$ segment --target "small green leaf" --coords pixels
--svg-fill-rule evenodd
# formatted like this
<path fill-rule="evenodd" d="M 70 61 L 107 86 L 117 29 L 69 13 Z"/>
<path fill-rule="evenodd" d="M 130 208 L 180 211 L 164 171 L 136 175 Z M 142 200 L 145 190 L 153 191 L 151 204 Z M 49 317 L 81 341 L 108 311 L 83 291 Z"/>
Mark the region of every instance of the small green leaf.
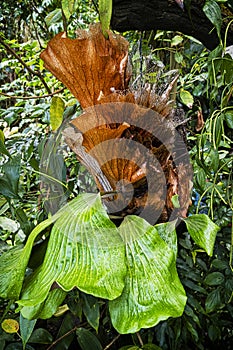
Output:
<path fill-rule="evenodd" d="M 99 325 L 100 312 L 99 310 L 100 306 L 97 298 L 94 297 L 90 295 L 82 293 L 82 298 L 84 301 L 83 310 L 84 314 L 86 317 L 88 322 L 96 331 L 97 333 Z"/>
<path fill-rule="evenodd" d="M 110 23 L 112 15 L 112 0 L 99 0 L 99 10 L 100 20 L 102 28 L 102 31 L 105 37 L 108 38 L 108 34 L 107 31 L 108 31 L 110 27 Z"/>
<path fill-rule="evenodd" d="M 19 324 L 16 320 L 12 319 L 5 319 L 1 324 L 2 329 L 7 333 L 17 333 L 19 329 Z"/>
<path fill-rule="evenodd" d="M 76 332 L 78 342 L 82 350 L 103 350 L 103 348 L 97 337 L 92 333 L 88 330 L 84 328 L 78 328 Z"/>
<path fill-rule="evenodd" d="M 65 104 L 61 97 L 55 96 L 53 96 L 52 101 L 50 107 L 50 121 L 51 127 L 53 131 L 57 130 L 60 126 L 62 122 L 63 118 L 63 114 L 65 106 Z"/>
<path fill-rule="evenodd" d="M 229 110 L 224 113 L 225 119 L 227 126 L 231 129 L 233 129 L 233 110 Z"/>
<path fill-rule="evenodd" d="M 79 0 L 62 0 L 62 8 L 66 18 L 67 18 L 68 21 L 70 17 L 70 16 L 75 13 L 76 9 L 77 9 L 79 4 Z"/>
<path fill-rule="evenodd" d="M 203 8 L 203 11 L 212 24 L 214 25 L 217 31 L 219 38 L 221 38 L 221 32 L 222 20 L 221 9 L 217 2 L 214 0 L 207 0 Z"/>
<path fill-rule="evenodd" d="M 112 323 L 116 330 L 121 334 L 130 333 L 134 333 L 143 328 L 153 327 L 160 321 L 165 320 L 169 317 L 178 317 L 182 315 L 185 306 L 186 300 L 185 292 L 177 274 L 175 254 L 165 241 L 160 236 L 156 228 L 152 226 L 143 219 L 139 217 L 130 215 L 125 218 L 123 222 L 119 227 L 120 233 L 126 245 L 126 255 L 128 271 L 125 282 L 125 287 L 121 296 L 116 299 L 109 302 L 109 309 Z"/>
<path fill-rule="evenodd" d="M 182 88 L 181 87 L 180 94 L 180 98 L 183 104 L 187 106 L 188 108 L 192 108 L 194 101 L 193 97 L 189 91 L 185 90 Z"/>
<path fill-rule="evenodd" d="M 0 225 L 1 229 L 5 231 L 9 231 L 11 233 L 15 233 L 19 228 L 19 224 L 15 221 L 6 217 L 0 216 Z"/>
<path fill-rule="evenodd" d="M 180 62 L 181 64 L 184 58 L 183 55 L 179 52 L 178 51 L 176 52 L 175 53 L 174 57 L 176 62 L 180 64 Z"/>
<path fill-rule="evenodd" d="M 177 35 L 173 37 L 171 41 L 171 47 L 179 45 L 182 41 L 183 43 L 183 37 L 179 35 Z"/>
<path fill-rule="evenodd" d="M 184 219 L 187 229 L 195 243 L 199 245 L 200 247 L 204 249 L 209 256 L 212 256 L 216 235 L 220 228 L 215 224 L 214 224 L 208 216 L 204 214 L 197 214 L 188 217 Z"/>
<path fill-rule="evenodd" d="M 18 198 L 18 188 L 20 173 L 21 161 L 21 157 L 18 155 L 13 158 L 9 159 L 7 163 L 6 163 L 2 166 L 2 170 L 4 174 L 0 179 L 0 193 L 2 193 L 4 197 L 14 198 Z"/>
<path fill-rule="evenodd" d="M 222 284 L 225 280 L 225 278 L 223 274 L 219 272 L 214 272 L 209 274 L 208 274 L 204 281 L 207 285 L 212 286 L 214 286 Z"/>
<path fill-rule="evenodd" d="M 36 319 L 34 320 L 29 320 L 23 317 L 21 313 L 20 314 L 20 333 L 23 345 L 23 349 L 25 349 L 26 344 L 28 341 L 34 329 L 35 325 L 37 321 Z"/>
<path fill-rule="evenodd" d="M 50 26 L 59 22 L 62 20 L 62 12 L 60 8 L 58 8 L 54 10 L 48 14 L 45 18 L 45 23 L 46 21 L 47 26 Z"/>
<path fill-rule="evenodd" d="M 174 208 L 180 208 L 179 197 L 179 195 L 177 194 L 175 195 L 173 195 L 171 199 L 172 203 Z"/>
<path fill-rule="evenodd" d="M 51 334 L 45 329 L 41 328 L 38 328 L 34 330 L 28 341 L 29 343 L 44 344 L 51 344 L 53 340 L 53 338 Z"/>
<path fill-rule="evenodd" d="M 5 155 L 6 155 L 11 158 L 11 156 L 7 149 L 6 148 L 4 142 L 4 134 L 2 130 L 0 128 L 0 152 Z"/>
<path fill-rule="evenodd" d="M 205 304 L 206 312 L 209 313 L 214 311 L 220 307 L 221 303 L 221 299 L 220 292 L 219 288 L 216 289 L 209 293 L 206 299 Z"/>

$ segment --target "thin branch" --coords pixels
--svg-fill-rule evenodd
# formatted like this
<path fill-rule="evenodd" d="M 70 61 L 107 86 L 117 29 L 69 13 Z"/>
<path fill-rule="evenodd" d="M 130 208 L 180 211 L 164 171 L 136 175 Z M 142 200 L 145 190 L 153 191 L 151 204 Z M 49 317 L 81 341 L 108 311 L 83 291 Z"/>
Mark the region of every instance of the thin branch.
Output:
<path fill-rule="evenodd" d="M 139 332 L 136 333 L 136 334 L 140 344 L 140 346 L 143 346 L 144 344 L 141 337 Z"/>
<path fill-rule="evenodd" d="M 63 92 L 65 88 L 62 88 L 52 93 L 47 94 L 39 96 L 23 96 L 11 95 L 1 92 L 0 91 L 0 95 L 4 96 L 8 98 L 15 99 L 21 99 L 25 100 L 32 99 L 38 99 L 52 96 L 59 93 Z"/>
<path fill-rule="evenodd" d="M 41 81 L 45 88 L 50 95 L 51 91 L 44 79 L 42 75 L 39 71 L 35 71 L 24 62 L 21 58 L 9 45 L 5 43 L 3 39 L 0 36 L 0 44 L 5 47 L 7 51 L 11 53 L 24 67 L 29 73 L 33 75 L 38 77 Z"/>
<path fill-rule="evenodd" d="M 48 350 L 52 349 L 53 347 L 54 346 L 63 339 L 77 330 L 78 326 L 76 326 L 69 331 L 54 341 L 47 349 Z"/>
<path fill-rule="evenodd" d="M 114 343 L 121 335 L 122 334 L 118 334 L 104 349 L 105 350 L 109 349 Z"/>

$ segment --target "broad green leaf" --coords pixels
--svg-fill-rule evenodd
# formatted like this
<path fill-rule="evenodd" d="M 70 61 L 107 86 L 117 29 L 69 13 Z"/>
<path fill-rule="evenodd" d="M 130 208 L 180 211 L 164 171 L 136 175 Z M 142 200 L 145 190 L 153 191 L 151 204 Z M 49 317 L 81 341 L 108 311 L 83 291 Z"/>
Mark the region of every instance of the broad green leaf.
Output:
<path fill-rule="evenodd" d="M 16 320 L 12 319 L 5 319 L 1 324 L 2 329 L 7 333 L 17 333 L 19 329 L 19 324 Z"/>
<path fill-rule="evenodd" d="M 228 112 L 227 110 L 224 114 L 225 116 L 225 120 L 226 122 L 228 127 L 232 129 L 233 129 L 233 110 L 229 110 Z"/>
<path fill-rule="evenodd" d="M 187 106 L 188 108 L 192 108 L 194 101 L 193 97 L 189 91 L 185 90 L 182 88 L 181 87 L 180 94 L 180 98 L 183 104 Z"/>
<path fill-rule="evenodd" d="M 60 211 L 52 217 L 40 223 L 31 233 L 24 248 L 20 246 L 14 247 L 1 255 L 0 258 L 0 264 L 1 268 L 0 273 L 0 296 L 5 299 L 18 299 L 21 290 L 25 272 L 31 252 L 34 241 L 38 234 L 42 231 L 57 219 L 61 213 Z"/>
<path fill-rule="evenodd" d="M 118 332 L 123 334 L 136 332 L 142 328 L 146 328 L 154 326 L 159 322 L 170 317 L 178 317 L 182 315 L 185 306 L 186 300 L 185 292 L 177 274 L 175 254 L 165 241 L 161 238 L 156 228 L 152 226 L 143 219 L 136 216 L 127 216 L 119 227 L 120 233 L 126 245 L 126 255 L 128 271 L 125 282 L 125 287 L 121 296 L 116 299 L 109 302 L 109 307 L 112 323 Z"/>
<path fill-rule="evenodd" d="M 84 314 L 86 317 L 88 322 L 96 331 L 97 332 L 98 331 L 100 314 L 100 306 L 97 298 L 87 294 L 83 294 L 82 296 L 83 302 L 84 300 L 83 310 Z"/>
<path fill-rule="evenodd" d="M 50 107 L 50 124 L 53 131 L 57 130 L 60 126 L 62 124 L 64 108 L 65 108 L 65 104 L 62 98 L 61 98 L 57 96 L 53 96 Z"/>
<path fill-rule="evenodd" d="M 207 285 L 212 286 L 214 286 L 222 284 L 225 280 L 225 279 L 224 275 L 220 272 L 213 272 L 209 274 L 208 274 L 205 279 L 204 281 Z"/>
<path fill-rule="evenodd" d="M 51 334 L 45 329 L 41 328 L 38 328 L 34 330 L 28 341 L 29 343 L 44 344 L 50 344 L 53 340 L 53 338 Z"/>
<path fill-rule="evenodd" d="M 78 342 L 82 350 L 103 350 L 103 348 L 97 337 L 92 333 L 88 330 L 84 328 L 78 328 L 76 332 Z"/>
<path fill-rule="evenodd" d="M 120 295 L 124 287 L 124 281 L 126 272 L 125 259 L 125 250 L 123 242 L 116 227 L 109 218 L 101 202 L 100 194 L 93 194 L 83 193 L 67 204 L 62 210 L 62 214 L 53 226 L 43 264 L 37 271 L 30 276 L 22 294 L 22 299 L 18 301 L 19 305 L 28 306 L 33 306 L 44 301 L 52 285 L 55 281 L 66 291 L 72 290 L 75 286 L 88 294 L 108 299 L 114 299 Z"/>
<path fill-rule="evenodd" d="M 102 28 L 102 31 L 105 37 L 108 38 L 108 35 L 107 30 L 109 30 L 112 13 L 112 0 L 99 0 L 99 10 L 100 20 Z"/>
<path fill-rule="evenodd" d="M 67 293 L 60 288 L 57 288 L 50 291 L 45 301 L 41 303 L 34 306 L 26 306 L 22 307 L 20 311 L 23 316 L 28 319 L 40 318 L 41 319 L 47 319 L 53 316 L 56 312 L 59 306 L 61 305 L 65 298 Z"/>
<path fill-rule="evenodd" d="M 177 236 L 175 227 L 176 225 L 176 220 L 174 221 L 168 222 L 155 225 L 155 227 L 158 232 L 160 236 L 167 244 L 173 251 L 175 255 L 176 258 L 177 254 Z"/>
<path fill-rule="evenodd" d="M 118 350 L 139 350 L 141 349 L 137 346 L 133 345 L 127 345 L 122 347 Z"/>
<path fill-rule="evenodd" d="M 222 18 L 220 6 L 218 4 L 215 0 L 207 0 L 203 8 L 203 11 L 212 24 L 214 25 L 217 31 L 219 38 L 221 38 L 221 34 Z"/>
<path fill-rule="evenodd" d="M 62 8 L 66 18 L 68 19 L 66 20 L 69 20 L 70 16 L 75 12 L 78 7 L 79 3 L 79 0 L 62 0 Z"/>
<path fill-rule="evenodd" d="M 37 321 L 36 319 L 34 320 L 29 320 L 23 317 L 21 313 L 20 314 L 20 333 L 22 341 L 23 347 L 24 350 L 26 345 L 34 329 L 35 325 Z"/>
<path fill-rule="evenodd" d="M 206 251 L 206 253 L 210 256 L 212 256 L 215 241 L 217 232 L 219 231 L 219 227 L 211 221 L 211 220 L 207 215 L 203 214 L 198 214 L 187 217 L 183 220 L 186 224 L 187 229 L 192 238 L 195 242 L 197 244 Z"/>

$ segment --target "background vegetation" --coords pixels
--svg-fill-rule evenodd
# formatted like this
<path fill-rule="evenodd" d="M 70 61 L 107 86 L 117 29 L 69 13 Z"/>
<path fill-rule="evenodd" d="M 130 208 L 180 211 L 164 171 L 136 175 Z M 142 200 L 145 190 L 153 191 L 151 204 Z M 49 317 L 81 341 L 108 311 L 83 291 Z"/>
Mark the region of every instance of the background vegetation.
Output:
<path fill-rule="evenodd" d="M 152 82 L 166 79 L 166 72 L 177 68 L 180 75 L 175 93 L 177 106 L 184 109 L 187 119 L 187 143 L 194 170 L 194 184 L 191 213 L 205 213 L 221 228 L 217 236 L 214 253 L 211 258 L 193 243 L 188 234 L 180 227 L 178 254 L 178 273 L 187 293 L 188 301 L 182 317 L 161 322 L 155 327 L 130 335 L 119 335 L 111 325 L 105 302 L 75 290 L 70 292 L 54 316 L 47 320 L 27 321 L 16 311 L 16 304 L 2 299 L 0 303 L 1 323 L 7 318 L 19 322 L 10 326 L 10 332 L 0 329 L 0 349 L 99 349 L 190 349 L 218 349 L 221 345 L 230 350 L 233 338 L 233 314 L 232 295 L 233 287 L 232 264 L 232 224 L 233 194 L 232 184 L 233 84 L 233 59 L 227 52 L 224 39 L 213 51 L 209 51 L 199 42 L 182 34 L 162 31 L 141 33 L 136 31 L 123 33 L 130 43 L 130 51 L 134 69 L 132 81 L 145 80 Z M 26 0 L 16 1 L 3 0 L 0 11 L 0 80 L 1 84 L 0 97 L 1 128 L 0 133 L 1 168 L 0 187 L 0 217 L 1 253 L 13 246 L 25 244 L 29 234 L 36 225 L 46 218 L 49 212 L 56 212 L 58 204 L 45 197 L 47 182 L 41 175 L 40 170 L 50 138 L 53 134 L 50 118 L 50 107 L 53 93 L 59 90 L 65 105 L 64 119 L 80 112 L 79 104 L 45 68 L 38 56 L 49 40 L 57 33 L 65 29 L 73 37 L 77 28 L 86 28 L 88 24 L 98 21 L 97 4 L 93 1 L 76 1 L 68 16 L 63 0 L 63 11 L 59 0 Z M 94 191 L 93 182 L 69 150 L 63 146 L 51 151 L 50 160 L 56 162 L 57 172 L 48 174 L 62 182 L 66 198 L 72 198 L 82 191 Z M 35 244 L 29 267 L 33 270 L 39 265 L 46 248 L 47 240 Z M 217 18 L 214 26 L 220 26 Z"/>

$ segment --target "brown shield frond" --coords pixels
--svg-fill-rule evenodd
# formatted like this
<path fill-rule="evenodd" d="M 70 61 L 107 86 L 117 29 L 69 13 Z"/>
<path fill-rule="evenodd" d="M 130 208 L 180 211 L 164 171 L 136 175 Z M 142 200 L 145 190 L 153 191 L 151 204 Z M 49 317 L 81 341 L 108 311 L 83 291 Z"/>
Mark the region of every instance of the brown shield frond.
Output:
<path fill-rule="evenodd" d="M 123 90 L 127 88 L 130 77 L 130 74 L 127 68 L 128 60 L 128 41 L 121 36 L 113 33 L 109 31 L 109 37 L 107 40 L 102 33 L 100 23 L 90 26 L 89 31 L 82 30 L 78 30 L 76 39 L 67 38 L 65 33 L 59 33 L 50 41 L 45 51 L 43 51 L 40 57 L 45 62 L 45 67 L 53 73 L 71 92 L 79 101 L 82 107 L 84 108 L 98 103 L 102 96 L 106 96 L 110 94 L 112 90 Z"/>

